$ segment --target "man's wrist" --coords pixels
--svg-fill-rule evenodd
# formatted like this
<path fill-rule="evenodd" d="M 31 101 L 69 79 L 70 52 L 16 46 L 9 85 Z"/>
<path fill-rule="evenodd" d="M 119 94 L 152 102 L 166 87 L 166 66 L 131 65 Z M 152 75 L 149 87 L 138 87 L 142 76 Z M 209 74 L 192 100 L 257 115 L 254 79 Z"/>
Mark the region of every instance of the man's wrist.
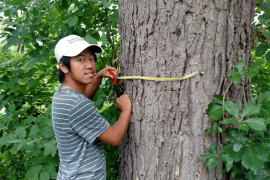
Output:
<path fill-rule="evenodd" d="M 125 109 L 120 112 L 127 112 L 131 113 L 131 109 Z"/>
<path fill-rule="evenodd" d="M 103 78 L 104 77 L 100 75 L 100 72 L 98 72 L 95 77 L 96 79 L 101 81 Z"/>

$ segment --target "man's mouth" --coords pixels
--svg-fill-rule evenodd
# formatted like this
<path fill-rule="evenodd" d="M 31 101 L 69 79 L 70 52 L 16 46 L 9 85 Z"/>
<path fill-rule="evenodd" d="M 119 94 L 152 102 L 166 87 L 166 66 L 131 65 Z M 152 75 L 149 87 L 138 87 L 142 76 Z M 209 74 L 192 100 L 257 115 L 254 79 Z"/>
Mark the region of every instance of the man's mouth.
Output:
<path fill-rule="evenodd" d="M 87 73 L 84 74 L 91 77 L 95 75 L 91 72 Z"/>

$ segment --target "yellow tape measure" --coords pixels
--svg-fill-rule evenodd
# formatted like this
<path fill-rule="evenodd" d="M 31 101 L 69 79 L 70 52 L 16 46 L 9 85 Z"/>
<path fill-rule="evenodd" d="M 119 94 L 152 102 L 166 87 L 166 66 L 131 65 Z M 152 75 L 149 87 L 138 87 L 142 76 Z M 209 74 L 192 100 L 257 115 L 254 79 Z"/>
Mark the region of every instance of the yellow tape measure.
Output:
<path fill-rule="evenodd" d="M 179 81 L 189 78 L 198 74 L 204 74 L 205 68 L 200 69 L 202 70 L 197 71 L 180 78 L 155 78 L 151 77 L 135 76 L 130 76 L 118 77 L 118 74 L 115 72 L 110 70 L 109 72 L 113 77 L 113 79 L 110 79 L 113 84 L 116 84 L 117 83 L 117 79 L 141 79 L 146 80 L 163 81 Z"/>

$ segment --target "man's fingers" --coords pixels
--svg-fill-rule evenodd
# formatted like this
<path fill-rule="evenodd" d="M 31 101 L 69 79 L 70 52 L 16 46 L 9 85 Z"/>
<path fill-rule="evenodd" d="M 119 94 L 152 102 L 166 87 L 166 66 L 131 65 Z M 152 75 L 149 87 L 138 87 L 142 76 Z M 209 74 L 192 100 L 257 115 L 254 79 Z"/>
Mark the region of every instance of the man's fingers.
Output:
<path fill-rule="evenodd" d="M 106 68 L 109 72 L 109 70 L 116 71 L 117 73 L 117 69 L 113 67 L 109 66 L 106 67 Z"/>

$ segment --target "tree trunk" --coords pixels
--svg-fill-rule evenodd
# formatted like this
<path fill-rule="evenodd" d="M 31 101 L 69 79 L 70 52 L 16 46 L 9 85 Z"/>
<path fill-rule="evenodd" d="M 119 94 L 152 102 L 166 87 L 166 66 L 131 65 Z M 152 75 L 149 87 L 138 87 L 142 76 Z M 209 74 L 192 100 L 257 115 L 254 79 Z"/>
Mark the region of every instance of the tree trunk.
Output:
<path fill-rule="evenodd" d="M 212 124 L 205 111 L 213 99 L 212 95 L 223 94 L 231 82 L 225 72 L 233 69 L 236 62 L 243 59 L 250 66 L 252 62 L 250 44 L 255 8 L 255 0 L 119 0 L 119 31 L 121 39 L 120 57 L 123 75 L 128 76 L 132 75 L 137 76 L 176 78 L 206 68 L 204 75 L 197 75 L 179 82 L 160 82 L 141 80 L 124 80 L 125 94 L 129 95 L 133 105 L 131 121 L 127 132 L 120 145 L 121 155 L 119 166 L 119 180 L 162 180 L 169 179 L 188 180 L 199 179 L 203 180 L 228 179 L 227 174 L 221 174 L 224 165 L 219 161 L 217 168 L 208 169 L 200 156 L 207 153 L 207 149 L 211 144 L 215 144 L 221 149 L 224 143 L 219 135 L 213 134 L 209 137 L 205 137 L 204 130 L 209 128 Z M 251 100 L 250 87 L 250 79 L 243 78 L 237 86 L 233 85 L 228 90 L 227 97 L 230 101 L 234 101 L 241 107 L 246 102 Z"/>

